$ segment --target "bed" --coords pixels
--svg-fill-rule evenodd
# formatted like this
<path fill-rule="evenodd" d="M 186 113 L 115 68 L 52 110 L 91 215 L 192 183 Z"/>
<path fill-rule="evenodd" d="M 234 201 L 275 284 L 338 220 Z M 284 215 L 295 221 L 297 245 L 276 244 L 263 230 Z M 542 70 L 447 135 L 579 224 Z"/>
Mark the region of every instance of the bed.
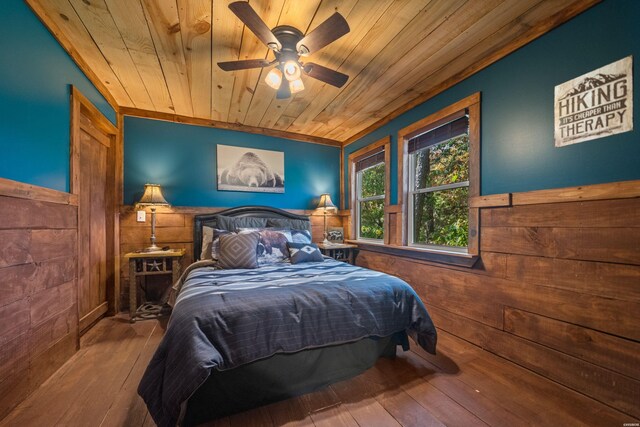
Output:
<path fill-rule="evenodd" d="M 334 382 L 352 377 L 371 367 L 380 356 L 394 357 L 397 345 L 408 351 L 410 337 L 426 350 L 435 354 L 436 331 L 424 306 L 410 286 L 396 277 L 325 258 L 320 262 L 297 263 L 279 262 L 252 269 L 218 269 L 213 261 L 200 260 L 191 265 L 174 288 L 173 311 L 164 337 L 144 374 L 138 390 L 158 426 L 195 425 L 256 406 L 309 392 Z M 270 207 L 244 206 L 209 215 L 197 215 L 194 219 L 194 259 L 200 259 L 204 227 L 218 228 L 222 219 L 235 218 L 265 219 L 310 230 L 309 218 Z"/>

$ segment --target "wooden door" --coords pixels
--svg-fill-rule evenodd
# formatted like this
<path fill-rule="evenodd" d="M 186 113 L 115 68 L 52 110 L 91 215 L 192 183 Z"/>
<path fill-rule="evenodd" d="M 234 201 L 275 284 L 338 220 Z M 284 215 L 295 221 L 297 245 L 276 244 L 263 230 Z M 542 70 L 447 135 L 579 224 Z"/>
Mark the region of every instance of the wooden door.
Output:
<path fill-rule="evenodd" d="M 71 123 L 74 128 L 72 143 L 72 192 L 78 194 L 78 307 L 80 332 L 84 332 L 107 312 L 109 308 L 109 288 L 113 288 L 114 274 L 113 256 L 114 234 L 114 181 L 113 154 L 115 142 L 115 133 L 105 122 L 106 118 L 84 104 L 74 102 L 74 118 Z"/>

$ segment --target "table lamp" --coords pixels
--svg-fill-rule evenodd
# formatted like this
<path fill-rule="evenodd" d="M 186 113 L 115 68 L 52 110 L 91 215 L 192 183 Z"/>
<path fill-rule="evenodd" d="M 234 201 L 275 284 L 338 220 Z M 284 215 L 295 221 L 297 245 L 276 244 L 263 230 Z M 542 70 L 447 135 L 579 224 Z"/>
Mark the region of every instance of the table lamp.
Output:
<path fill-rule="evenodd" d="M 160 186 L 156 184 L 145 184 L 145 189 L 143 194 L 137 205 L 138 206 L 143 207 L 150 206 L 151 210 L 151 238 L 150 236 L 151 244 L 152 245 L 142 250 L 145 252 L 161 251 L 161 248 L 155 244 L 156 238 L 155 234 L 156 220 L 155 215 L 157 206 L 170 206 L 162 194 Z"/>
<path fill-rule="evenodd" d="M 322 243 L 325 245 L 331 245 L 332 243 L 328 240 L 327 223 L 327 212 L 331 210 L 332 211 L 337 211 L 337 208 L 332 201 L 329 194 L 326 193 L 321 195 L 317 208 L 318 209 L 323 209 L 324 219 L 324 240 Z"/>

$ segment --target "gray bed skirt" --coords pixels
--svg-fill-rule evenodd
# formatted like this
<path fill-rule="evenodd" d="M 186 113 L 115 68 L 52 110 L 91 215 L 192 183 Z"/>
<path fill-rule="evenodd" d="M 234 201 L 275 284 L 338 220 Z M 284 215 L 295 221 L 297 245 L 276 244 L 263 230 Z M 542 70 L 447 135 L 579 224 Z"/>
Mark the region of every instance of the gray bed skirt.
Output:
<path fill-rule="evenodd" d="M 195 426 L 208 421 L 252 408 L 314 391 L 330 384 L 356 376 L 373 366 L 379 357 L 394 358 L 398 344 L 406 348 L 408 341 L 406 332 L 402 331 L 391 336 L 380 338 L 373 337 L 350 343 L 302 351 L 290 354 L 280 354 L 226 371 L 214 370 L 206 381 L 189 400 L 182 426 Z"/>

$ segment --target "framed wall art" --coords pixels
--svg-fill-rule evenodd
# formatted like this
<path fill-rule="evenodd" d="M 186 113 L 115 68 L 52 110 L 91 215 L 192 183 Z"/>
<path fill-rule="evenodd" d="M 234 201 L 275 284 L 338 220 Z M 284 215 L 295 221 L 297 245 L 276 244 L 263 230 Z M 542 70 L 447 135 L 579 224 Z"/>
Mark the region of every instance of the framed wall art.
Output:
<path fill-rule="evenodd" d="M 284 163 L 284 152 L 258 149 L 223 145 L 217 145 L 217 190 L 232 191 L 284 193 L 285 184 Z"/>
<path fill-rule="evenodd" d="M 343 227 L 328 227 L 327 232 L 327 240 L 334 244 L 339 244 L 344 243 L 344 232 Z"/>

